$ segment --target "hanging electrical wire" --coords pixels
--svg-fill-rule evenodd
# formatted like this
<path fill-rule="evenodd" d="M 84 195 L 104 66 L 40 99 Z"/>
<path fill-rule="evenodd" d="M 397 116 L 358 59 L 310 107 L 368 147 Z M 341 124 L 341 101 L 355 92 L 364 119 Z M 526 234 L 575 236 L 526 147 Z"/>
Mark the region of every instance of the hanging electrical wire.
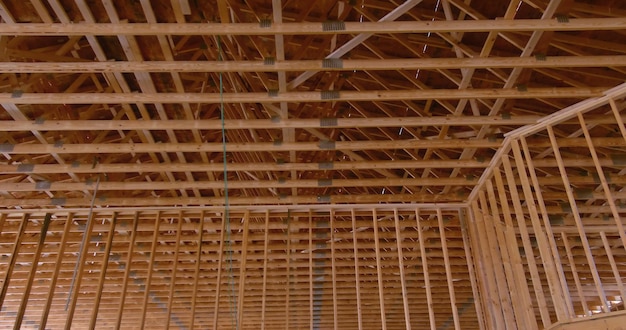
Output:
<path fill-rule="evenodd" d="M 220 70 L 219 75 L 220 111 L 223 154 L 224 208 L 224 216 L 226 235 L 226 244 L 228 264 L 228 279 L 230 291 L 230 298 L 231 324 L 233 324 L 235 329 L 239 330 L 240 325 L 239 325 L 237 316 L 237 300 L 234 280 L 233 267 L 233 254 L 231 238 L 229 200 L 227 165 L 227 151 L 226 142 L 227 144 L 225 125 L 224 89 L 223 78 L 223 74 Z M 217 36 L 218 52 L 218 61 L 223 61 L 221 42 L 220 36 Z"/>

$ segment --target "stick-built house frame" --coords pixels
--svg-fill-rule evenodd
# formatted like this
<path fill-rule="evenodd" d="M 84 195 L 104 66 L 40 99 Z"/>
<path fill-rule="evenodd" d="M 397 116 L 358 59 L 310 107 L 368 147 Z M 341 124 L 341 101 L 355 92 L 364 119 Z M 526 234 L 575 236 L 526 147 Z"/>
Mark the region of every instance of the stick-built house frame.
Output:
<path fill-rule="evenodd" d="M 0 327 L 20 329 L 479 329 L 612 329 L 625 323 L 626 235 L 624 222 L 626 199 L 626 2 L 617 0 L 405 0 L 383 1 L 141 0 L 3 0 L 0 9 Z"/>

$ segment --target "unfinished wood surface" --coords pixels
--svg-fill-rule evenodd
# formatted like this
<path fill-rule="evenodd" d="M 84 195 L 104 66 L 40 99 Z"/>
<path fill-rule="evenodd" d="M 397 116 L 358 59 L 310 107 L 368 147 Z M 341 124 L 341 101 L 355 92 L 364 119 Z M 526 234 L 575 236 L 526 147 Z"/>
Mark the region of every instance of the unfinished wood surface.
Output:
<path fill-rule="evenodd" d="M 624 309 L 626 170 L 626 47 L 624 43 L 626 1 L 559 0 L 239 1 L 142 0 L 138 1 L 2 1 L 0 12 L 0 328 L 13 328 L 350 329 L 537 329 L 600 313 L 613 313 Z"/>

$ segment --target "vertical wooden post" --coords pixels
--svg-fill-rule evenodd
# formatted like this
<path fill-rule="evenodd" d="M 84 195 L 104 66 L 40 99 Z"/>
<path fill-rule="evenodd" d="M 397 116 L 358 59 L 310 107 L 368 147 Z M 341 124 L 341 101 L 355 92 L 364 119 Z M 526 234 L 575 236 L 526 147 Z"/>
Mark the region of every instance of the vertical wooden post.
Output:
<path fill-rule="evenodd" d="M 359 248 L 357 236 L 356 217 L 354 208 L 351 209 L 352 228 L 353 248 L 354 258 L 355 280 L 356 297 L 357 307 L 357 313 L 358 329 L 361 330 L 363 329 L 362 313 L 362 306 L 360 288 L 360 278 L 359 255 Z"/>
<path fill-rule="evenodd" d="M 17 255 L 20 249 L 20 245 L 22 244 L 22 237 L 24 234 L 24 229 L 25 231 L 28 224 L 28 219 L 30 215 L 28 213 L 24 213 L 22 217 L 19 228 L 15 237 L 15 241 L 13 243 L 13 250 L 11 253 L 11 259 L 9 259 L 9 264 L 2 280 L 2 291 L 0 291 L 0 308 L 2 308 L 2 305 L 9 289 L 9 282 L 13 273 L 13 268 L 15 268 L 15 262 L 17 259 Z"/>
<path fill-rule="evenodd" d="M 511 258 L 509 252 L 511 246 L 515 249 L 517 246 L 515 241 L 508 242 L 505 236 L 498 205 L 498 201 L 496 197 L 492 180 L 487 180 L 485 188 L 488 197 L 493 226 L 491 234 L 496 241 L 499 249 L 502 267 L 504 271 L 506 284 L 508 289 L 505 295 L 509 297 L 508 303 L 512 307 L 515 317 L 514 322 L 518 329 L 527 329 L 523 317 L 519 317 L 524 314 L 521 304 L 518 303 L 519 299 L 517 295 L 524 294 L 518 291 L 527 289 L 524 287 L 519 289 L 516 285 L 515 277 L 523 275 L 513 273 Z M 507 320 L 511 328 L 513 328 L 512 320 Z M 500 203 L 506 203 L 509 201 L 505 200 Z"/>
<path fill-rule="evenodd" d="M 238 328 L 242 328 L 243 326 L 244 315 L 243 312 L 245 291 L 247 255 L 248 242 L 249 226 L 250 222 L 249 215 L 249 211 L 245 211 L 243 219 L 244 223 L 242 243 L 242 249 L 240 261 L 239 287 L 237 305 Z"/>
<path fill-rule="evenodd" d="M 224 212 L 222 218 L 222 225 L 220 235 L 218 256 L 218 260 L 216 280 L 215 298 L 214 307 L 213 321 L 213 325 L 212 329 L 218 329 L 219 310 L 221 290 L 221 282 L 223 263 L 223 254 L 225 240 L 226 222 L 228 221 L 226 212 Z"/>
<path fill-rule="evenodd" d="M 609 186 L 608 181 L 602 167 L 588 129 L 582 114 L 578 112 L 578 117 L 588 148 L 596 169 L 605 197 L 610 208 L 624 248 L 626 248 L 626 233 L 622 221 L 620 213 L 617 208 Z"/>
<path fill-rule="evenodd" d="M 556 275 L 557 275 L 560 286 L 564 304 L 564 311 L 563 318 L 558 320 L 566 320 L 575 317 L 569 289 L 563 269 L 559 250 L 557 246 L 547 210 L 542 193 L 542 189 L 539 183 L 530 152 L 525 138 L 521 138 L 520 140 L 525 157 L 534 190 L 542 217 L 543 221 L 543 226 L 554 262 Z"/>
<path fill-rule="evenodd" d="M 203 234 L 204 228 L 204 224 L 205 210 L 202 210 L 200 214 L 198 228 L 199 226 L 198 232 L 199 230 L 198 236 L 196 265 L 194 273 L 194 281 L 192 295 L 191 309 L 190 320 L 190 324 L 189 329 L 192 330 L 194 327 L 196 311 L 196 306 L 197 302 L 199 277 L 200 273 L 200 265 L 202 261 Z"/>
<path fill-rule="evenodd" d="M 446 273 L 446 277 L 448 286 L 450 300 L 452 309 L 453 319 L 455 327 L 455 330 L 460 330 L 461 328 L 459 320 L 458 309 L 456 305 L 456 300 L 453 280 L 449 254 L 448 250 L 442 213 L 441 209 L 437 207 L 437 217 L 438 221 L 439 231 L 443 254 Z"/>
<path fill-rule="evenodd" d="M 52 276 L 50 285 L 47 296 L 46 301 L 40 321 L 40 329 L 46 329 L 46 325 L 55 291 L 58 278 L 62 264 L 63 257 L 69 232 L 73 221 L 73 214 L 69 213 L 66 218 L 63 231 L 57 256 L 54 270 Z"/>
<path fill-rule="evenodd" d="M 560 151 L 552 127 L 547 127 L 552 147 L 557 163 L 568 199 L 575 221 L 588 264 L 590 270 L 592 275 L 597 293 L 605 312 L 609 312 L 607 301 L 595 263 L 586 235 L 581 217 L 578 209 L 573 191 L 571 187 Z"/>
<path fill-rule="evenodd" d="M 329 221 L 330 225 L 330 239 L 331 261 L 331 269 L 332 287 L 333 309 L 333 320 L 334 330 L 339 330 L 338 319 L 338 314 L 337 291 L 337 287 L 336 283 L 337 279 L 336 271 L 335 250 L 335 217 L 334 210 L 331 209 Z"/>
<path fill-rule="evenodd" d="M 381 322 L 381 326 L 383 330 L 387 330 L 386 319 L 386 315 L 384 298 L 384 288 L 383 273 L 380 250 L 379 234 L 378 229 L 378 223 L 377 212 L 374 207 L 372 210 L 372 216 L 375 245 L 375 253 L 377 268 L 378 288 L 380 308 Z"/>
<path fill-rule="evenodd" d="M 103 256 L 102 263 L 100 270 L 100 275 L 98 284 L 98 288 L 94 302 L 94 306 L 91 317 L 90 322 L 89 329 L 95 329 L 98 314 L 99 310 L 100 302 L 108 265 L 110 253 L 115 232 L 115 227 L 117 218 L 117 214 L 115 211 L 112 216 L 111 221 L 108 232 L 107 242 Z"/>
<path fill-rule="evenodd" d="M 519 296 L 515 304 L 521 307 L 523 313 L 515 317 L 523 320 L 523 329 L 537 329 L 537 323 L 531 298 L 519 249 L 517 238 L 514 227 L 513 220 L 501 172 L 499 168 L 494 168 L 493 175 L 498 193 L 498 198 L 501 202 L 502 211 L 504 219 L 504 234 L 509 255 L 511 257 L 512 271 L 514 275 L 513 280 L 517 289 L 516 292 Z"/>
<path fill-rule="evenodd" d="M 467 226 L 467 222 L 465 219 L 463 210 L 459 210 L 459 217 L 461 224 L 462 236 L 465 255 L 467 263 L 471 286 L 472 286 L 472 292 L 474 299 L 474 304 L 477 316 L 478 324 L 480 329 L 487 329 L 484 321 L 484 314 L 482 308 L 482 299 L 475 274 L 474 264 L 475 260 L 473 257 L 474 250 L 471 245 Z"/>
<path fill-rule="evenodd" d="M 475 237 L 476 250 L 478 253 L 479 266 L 479 271 L 482 281 L 482 291 L 485 298 L 485 307 L 489 312 L 488 316 L 489 328 L 502 329 L 506 327 L 503 314 L 503 310 L 498 291 L 497 281 L 495 277 L 493 261 L 491 257 L 492 252 L 486 232 L 484 216 L 477 201 L 471 201 L 471 208 L 472 212 L 470 215 L 472 220 L 473 230 L 470 236 Z"/>
<path fill-rule="evenodd" d="M 169 326 L 172 312 L 174 295 L 175 290 L 176 286 L 176 279 L 178 266 L 178 262 L 180 246 L 180 240 L 182 232 L 182 224 L 184 220 L 183 217 L 182 211 L 179 212 L 177 227 L 176 240 L 174 254 L 174 259 L 172 263 L 172 270 L 170 282 L 169 286 L 170 288 L 169 292 L 165 325 L 165 329 L 169 329 Z"/>
<path fill-rule="evenodd" d="M 130 239 L 129 240 L 129 246 L 127 252 L 127 258 L 125 264 L 125 269 L 122 287 L 120 294 L 121 295 L 120 302 L 118 310 L 118 316 L 116 322 L 116 329 L 120 329 L 122 321 L 125 303 L 128 284 L 130 273 L 131 265 L 133 257 L 135 242 L 137 235 L 137 231 L 139 219 L 139 213 L 137 210 L 134 215 L 133 222 L 133 226 Z"/>
<path fill-rule="evenodd" d="M 309 305 L 310 323 L 309 328 L 313 330 L 314 324 L 314 292 L 313 271 L 314 273 L 313 264 L 313 227 L 312 212 L 313 211 L 309 210 L 308 237 L 309 276 Z"/>
<path fill-rule="evenodd" d="M 503 166 L 505 173 L 517 222 L 525 253 L 527 262 L 531 277 L 537 303 L 542 321 L 543 327 L 548 327 L 552 323 L 549 315 L 544 293 L 533 251 L 524 214 L 520 200 L 519 194 L 511 164 L 508 155 L 503 158 Z"/>
<path fill-rule="evenodd" d="M 494 298 L 498 303 L 501 313 L 502 319 L 506 328 L 515 328 L 515 321 L 513 317 L 513 310 L 511 294 L 507 287 L 507 281 L 505 276 L 503 255 L 497 241 L 497 234 L 495 230 L 495 224 L 494 215 L 490 214 L 484 190 L 479 193 L 479 197 L 480 209 L 476 211 L 481 213 L 478 218 L 477 225 L 480 233 L 484 235 L 482 239 L 485 249 L 485 257 L 489 259 L 486 264 L 490 266 L 492 273 L 494 283 L 492 292 L 496 294 Z M 488 272 L 487 278 L 490 277 Z M 500 316 L 500 312 L 496 315 Z"/>
<path fill-rule="evenodd" d="M 41 228 L 38 244 L 35 251 L 34 255 L 34 259 L 32 262 L 31 270 L 30 270 L 27 282 L 25 286 L 25 291 L 22 297 L 21 303 L 17 313 L 16 320 L 14 324 L 14 329 L 16 330 L 21 328 L 21 324 L 25 313 L 35 275 L 36 276 L 37 268 L 44 245 L 48 229 L 51 219 L 52 213 L 47 213 Z"/>
<path fill-rule="evenodd" d="M 147 307 L 149 299 L 150 288 L 152 279 L 154 261 L 157 247 L 158 243 L 158 238 L 160 233 L 161 211 L 157 211 L 155 221 L 152 242 L 147 272 L 147 276 L 145 285 L 145 289 L 143 298 L 143 302 L 141 314 L 141 318 L 140 329 L 144 329 L 145 324 Z"/>
<path fill-rule="evenodd" d="M 518 140 L 513 140 L 511 144 L 518 173 L 529 214 L 533 231 L 537 244 L 544 269 L 553 304 L 558 321 L 568 319 L 567 305 L 558 274 L 559 272 L 548 242 L 544 232 L 546 228 L 542 228 L 539 218 L 539 214 L 526 169 Z"/>
<path fill-rule="evenodd" d="M 411 329 L 411 322 L 408 298 L 409 294 L 407 290 L 405 274 L 404 258 L 402 245 L 403 241 L 400 225 L 400 221 L 397 208 L 394 208 L 394 215 L 397 247 L 398 259 L 400 273 L 402 294 L 403 296 L 403 306 L 405 322 L 405 328 L 409 330 Z"/>
<path fill-rule="evenodd" d="M 586 301 L 585 296 L 582 290 L 582 286 L 579 278 L 577 268 L 571 252 L 571 248 L 566 233 L 562 232 L 561 234 L 563 242 L 572 274 L 575 284 L 578 295 L 584 312 L 586 316 L 591 316 L 591 312 L 588 306 Z"/>
<path fill-rule="evenodd" d="M 263 277 L 262 290 L 262 295 L 261 318 L 261 329 L 264 330 L 266 326 L 265 322 L 266 318 L 266 304 L 267 282 L 268 253 L 269 239 L 269 210 L 266 210 L 265 216 L 264 239 Z M 309 250 L 311 247 L 311 237 L 309 233 Z M 309 225 L 309 232 L 311 232 L 311 228 Z M 312 274 L 312 269 L 310 273 Z"/>
<path fill-rule="evenodd" d="M 600 232 L 604 247 L 611 266 L 612 271 L 618 287 L 622 301 L 626 298 L 626 291 L 622 280 L 622 276 L 620 273 L 613 255 L 612 249 L 608 240 L 605 231 Z"/>
<path fill-rule="evenodd" d="M 419 209 L 415 209 L 416 222 L 418 233 L 419 246 L 420 250 L 420 255 L 422 263 L 422 268 L 424 273 L 424 277 L 428 308 L 430 329 L 435 330 L 437 329 L 435 321 L 434 306 L 433 302 L 432 291 L 430 283 L 430 277 L 429 273 L 427 256 L 426 255 L 425 240 L 422 227 L 420 223 L 420 214 Z"/>

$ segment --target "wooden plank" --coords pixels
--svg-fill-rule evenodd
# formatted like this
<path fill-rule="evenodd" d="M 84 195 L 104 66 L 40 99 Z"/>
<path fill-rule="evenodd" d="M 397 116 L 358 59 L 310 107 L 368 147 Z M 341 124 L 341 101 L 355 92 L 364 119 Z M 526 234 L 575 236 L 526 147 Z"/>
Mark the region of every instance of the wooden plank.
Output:
<path fill-rule="evenodd" d="M 568 260 L 578 296 L 584 315 L 591 316 L 592 314 L 587 303 L 585 296 L 582 289 L 582 285 L 580 281 L 580 277 L 578 276 L 578 272 L 577 267 L 572 255 L 568 237 L 566 233 L 562 232 L 561 233 L 562 240 Z"/>
<path fill-rule="evenodd" d="M 600 54 L 592 56 L 546 56 L 545 60 L 539 60 L 534 57 L 506 57 L 442 58 L 397 59 L 341 59 L 342 68 L 327 67 L 322 60 L 276 60 L 271 66 L 262 61 L 240 61 L 236 60 L 228 61 L 152 61 L 76 62 L 20 62 L 20 65 L 15 65 L 16 62 L 0 62 L 0 72 L 7 73 L 90 73 L 113 72 L 176 72 L 180 73 L 217 72 L 280 72 L 313 70 L 317 71 L 386 70 L 418 70 L 468 69 L 524 68 L 562 68 L 585 67 L 609 67 L 626 66 L 626 55 L 605 56 Z"/>
<path fill-rule="evenodd" d="M 626 23 L 620 18 L 570 18 L 566 24 L 553 19 L 477 20 L 445 21 L 406 21 L 362 22 L 344 22 L 345 29 L 326 29 L 322 22 L 306 22 L 284 23 L 274 22 L 268 27 L 261 26 L 257 23 L 213 23 L 209 22 L 180 24 L 172 23 L 134 23 L 128 24 L 106 23 L 5 23 L 0 35 L 38 36 L 37 35 L 55 36 L 88 35 L 132 36 L 155 35 L 207 35 L 207 32 L 217 32 L 210 35 L 231 35 L 260 36 L 281 34 L 286 35 L 315 35 L 373 33 L 387 34 L 402 33 L 480 32 L 547 31 L 617 30 L 626 28 Z"/>
<path fill-rule="evenodd" d="M 407 289 L 405 273 L 404 257 L 402 243 L 403 240 L 400 225 L 400 221 L 397 209 L 394 209 L 394 216 L 395 232 L 396 236 L 395 238 L 397 245 L 398 260 L 400 276 L 403 302 L 403 306 L 405 325 L 406 329 L 411 330 L 411 323 L 409 303 L 408 299 L 409 295 Z M 446 250 L 443 255 L 447 254 L 447 248 Z M 442 210 L 438 210 L 439 214 Z"/>
<path fill-rule="evenodd" d="M 51 281 L 47 295 L 46 302 L 42 310 L 43 310 L 40 321 L 40 328 L 46 329 L 48 318 L 52 304 L 52 300 L 57 286 L 56 286 L 59 275 L 66 246 L 66 243 L 73 220 L 73 214 L 69 213 L 66 218 L 60 242 L 54 269 L 52 273 Z M 2 301 L 0 298 L 0 302 Z"/>
<path fill-rule="evenodd" d="M 391 169 L 400 169 L 409 167 L 417 169 L 430 168 L 477 168 L 481 169 L 487 167 L 487 163 L 476 160 L 450 160 L 401 160 L 379 161 L 348 161 L 321 163 L 312 162 L 290 163 L 262 162 L 236 163 L 228 164 L 227 171 L 246 171 L 250 170 L 265 171 L 288 171 L 292 170 L 303 171 L 317 171 L 324 170 L 325 165 L 332 166 L 332 170 Z M 90 164 L 85 163 L 81 164 L 33 164 L 32 170 L 24 171 L 24 166 L 4 164 L 0 164 L 0 172 L 4 174 L 12 174 L 27 173 L 31 174 L 78 173 L 117 173 L 140 172 L 162 172 L 168 170 L 174 172 L 192 171 L 190 172 L 209 171 L 215 172 L 223 171 L 223 164 L 213 163 L 193 163 L 177 164 L 173 168 L 171 164 L 161 163 L 102 163 Z M 567 162 L 572 162 L 579 166 L 593 166 L 592 160 L 568 159 Z M 544 161 L 539 163 L 546 167 L 556 167 L 556 163 L 549 163 Z M 612 165 L 612 160 L 606 159 L 600 164 Z"/>
<path fill-rule="evenodd" d="M 421 226 L 420 221 L 420 211 L 417 207 L 415 210 L 416 223 L 418 231 L 418 236 L 420 252 L 420 256 L 424 278 L 427 301 L 429 320 L 431 330 L 437 330 L 435 319 L 434 303 L 432 293 L 428 263 L 426 252 L 425 241 L 422 224 Z"/>
<path fill-rule="evenodd" d="M 459 320 L 459 316 L 454 285 L 450 263 L 450 258 L 446 239 L 445 228 L 443 221 L 442 211 L 438 208 L 437 214 L 439 233 L 440 238 L 442 246 L 444 264 L 446 271 L 446 276 L 448 287 L 450 301 L 452 309 L 452 315 L 454 323 L 455 330 L 460 330 L 461 326 Z"/>
<path fill-rule="evenodd" d="M 512 202 L 515 216 L 517 220 L 518 226 L 526 257 L 528 267 L 530 272 L 536 300 L 538 305 L 543 327 L 546 327 L 552 324 L 550 317 L 548 313 L 547 304 L 540 279 L 528 231 L 523 211 L 517 186 L 515 183 L 515 178 L 509 158 L 505 156 L 502 162 L 506 178 L 510 193 L 510 201 Z"/>
<path fill-rule="evenodd" d="M 179 251 L 182 232 L 182 224 L 185 220 L 183 219 L 182 210 L 179 214 L 176 232 L 176 237 L 174 251 L 173 250 L 174 259 L 172 263 L 171 276 L 169 285 L 169 289 L 167 309 L 166 316 L 165 329 L 170 329 L 170 322 L 172 318 L 172 308 L 174 304 L 174 294 L 176 286 L 176 281 L 178 266 Z"/>
<path fill-rule="evenodd" d="M 44 104 L 56 105 L 69 104 L 156 104 L 201 103 L 209 104 L 256 103 L 301 102 L 327 102 L 328 98 L 320 92 L 290 91 L 270 95 L 266 93 L 251 92 L 243 93 L 225 93 L 221 94 L 211 93 L 104 93 L 24 93 L 17 97 L 12 93 L 0 93 L 0 104 L 12 104 L 21 105 Z M 552 88 L 528 88 L 525 92 L 516 88 L 498 89 L 452 89 L 382 90 L 352 91 L 348 90 L 332 91 L 332 100 L 337 102 L 346 101 L 398 101 L 426 100 L 491 99 L 498 98 L 509 99 L 577 98 L 582 99 L 602 96 L 602 92 L 607 89 L 600 87 L 556 87 Z"/>
<path fill-rule="evenodd" d="M 608 181 L 601 164 L 595 147 L 585 119 L 581 113 L 577 114 L 586 142 L 590 154 L 593 160 L 598 177 L 600 181 L 605 198 L 610 207 L 614 220 L 624 248 L 626 249 L 626 234 L 622 219 L 609 186 Z M 624 130 L 623 123 L 619 130 Z"/>
<path fill-rule="evenodd" d="M 397 178 L 363 179 L 333 179 L 325 186 L 341 188 L 345 187 L 418 186 L 472 186 L 476 180 L 462 177 L 458 178 Z M 100 184 L 99 191 L 128 191 L 151 190 L 190 189 L 194 188 L 203 189 L 218 188 L 224 184 L 220 181 L 193 181 L 163 182 L 159 181 L 147 182 L 137 182 L 123 181 L 119 182 L 107 181 Z M 270 188 L 315 188 L 320 187 L 320 179 L 310 180 L 303 179 L 297 180 L 278 180 L 253 180 L 229 181 L 229 188 L 235 189 Z M 45 190 L 52 191 L 72 191 L 91 190 L 92 182 L 52 182 Z M 37 182 L 29 183 L 14 183 L 2 182 L 0 186 L 0 190 L 12 192 L 41 191 Z"/>
<path fill-rule="evenodd" d="M 517 174 L 521 181 L 522 190 L 524 195 L 525 205 L 528 209 L 535 239 L 536 240 L 543 267 L 544 267 L 552 301 L 556 313 L 557 321 L 569 318 L 567 307 L 566 300 L 558 274 L 558 269 L 552 251 L 545 233 L 546 228 L 541 225 L 539 218 L 539 213 L 531 184 L 526 169 L 526 165 L 529 161 L 525 164 L 520 148 L 518 139 L 511 142 L 513 152 L 514 160 L 517 165 Z M 545 219 L 549 223 L 549 220 Z"/>
<path fill-rule="evenodd" d="M 507 281 L 504 271 L 504 261 L 503 254 L 497 242 L 497 235 L 494 227 L 496 221 L 493 215 L 489 213 L 490 209 L 487 202 L 485 190 L 479 193 L 479 198 L 478 202 L 480 207 L 477 211 L 483 213 L 478 218 L 477 225 L 480 233 L 485 235 L 480 239 L 485 242 L 486 253 L 485 257 L 490 258 L 491 262 L 490 266 L 492 272 L 491 277 L 493 277 L 494 289 L 496 293 L 495 298 L 498 301 L 504 324 L 507 327 L 512 326 L 516 323 L 513 317 L 513 302 L 511 294 L 506 285 Z"/>
<path fill-rule="evenodd" d="M 515 305 L 520 307 L 522 310 L 521 314 L 516 315 L 516 319 L 521 319 L 522 325 L 521 329 L 537 329 L 538 327 L 530 294 L 523 264 L 521 257 L 513 222 L 512 215 L 510 209 L 508 200 L 500 168 L 496 168 L 493 172 L 493 176 L 496 186 L 498 194 L 498 199 L 502 201 L 501 205 L 504 221 L 504 232 L 506 244 L 506 248 L 511 259 L 512 272 L 514 276 L 509 278 L 515 283 L 517 297 Z"/>
<path fill-rule="evenodd" d="M 377 274 L 378 291 L 380 311 L 381 321 L 381 329 L 386 330 L 387 326 L 385 306 L 384 297 L 384 288 L 383 271 L 381 263 L 381 256 L 379 236 L 378 227 L 378 218 L 376 209 L 374 208 L 372 211 L 372 218 L 374 235 L 375 251 L 376 264 Z"/>
<path fill-rule="evenodd" d="M 133 219 L 133 228 L 132 228 L 128 244 L 127 255 L 124 266 L 125 266 L 123 281 L 122 286 L 120 292 L 120 298 L 119 307 L 117 313 L 116 325 L 116 329 L 120 329 L 122 322 L 125 307 L 127 291 L 130 273 L 131 268 L 133 259 L 133 252 L 135 247 L 137 235 L 137 229 L 139 221 L 139 215 L 138 211 L 135 211 Z"/>
<path fill-rule="evenodd" d="M 314 314 L 315 316 L 314 307 L 314 283 L 313 276 L 314 272 L 313 263 L 313 218 L 312 213 L 310 210 L 308 213 L 308 270 L 309 276 L 308 280 L 309 288 L 309 328 L 314 330 Z M 265 297 L 265 293 L 263 296 Z"/>
<path fill-rule="evenodd" d="M 222 224 L 220 234 L 220 238 L 219 243 L 217 272 L 215 290 L 214 312 L 213 315 L 213 329 L 218 329 L 219 310 L 221 291 L 222 270 L 223 266 L 224 251 L 225 239 L 226 235 L 225 234 L 227 226 L 228 221 L 226 212 L 222 212 Z"/>
<path fill-rule="evenodd" d="M 607 238 L 606 234 L 603 230 L 601 233 L 601 237 L 611 268 L 614 277 L 618 287 L 622 301 L 623 302 L 626 296 L 626 290 L 623 283 L 622 278 L 616 263 L 615 258 L 613 254 L 611 245 Z"/>
<path fill-rule="evenodd" d="M 117 213 L 114 212 L 110 220 L 110 224 L 109 229 L 107 234 L 108 236 L 106 243 L 106 247 L 102 259 L 101 267 L 99 271 L 100 275 L 98 282 L 98 287 L 95 298 L 93 304 L 93 308 L 89 325 L 89 329 L 95 329 L 98 317 L 103 288 L 106 276 L 107 268 L 109 264 L 109 259 L 112 246 L 113 238 L 115 234 L 115 229 L 117 218 Z"/>
<path fill-rule="evenodd" d="M 575 317 L 569 289 L 565 277 L 559 250 L 556 244 L 555 237 L 547 210 L 541 187 L 535 169 L 534 161 L 525 138 L 521 137 L 519 140 L 521 144 L 531 178 L 534 194 L 536 194 L 536 200 L 542 216 L 543 224 L 542 231 L 545 231 L 548 242 L 554 263 L 555 268 L 554 272 L 559 277 L 558 281 L 561 287 L 560 294 L 562 294 L 562 302 L 565 308 L 563 318 L 570 318 Z"/>
<path fill-rule="evenodd" d="M 41 255 L 44 245 L 52 215 L 51 213 L 47 213 L 43 223 L 41 227 L 39 239 L 30 271 L 29 272 L 28 279 L 25 285 L 25 291 L 23 294 L 17 313 L 15 320 L 14 329 L 20 329 L 25 314 L 31 291 L 34 279 L 37 273 L 37 269 Z"/>
<path fill-rule="evenodd" d="M 269 222 L 270 224 L 269 215 L 269 211 L 266 211 L 265 216 L 264 238 L 263 261 L 262 299 L 261 316 L 261 330 L 265 329 L 266 308 L 267 276 L 268 253 L 269 237 Z M 309 241 L 312 239 L 309 233 Z M 309 246 L 311 246 L 311 242 L 309 242 Z"/>
<path fill-rule="evenodd" d="M 617 105 L 614 99 L 609 99 L 609 103 L 616 120 L 617 124 L 622 136 L 626 142 L 626 126 L 624 125 L 624 121 L 621 116 Z"/>
<path fill-rule="evenodd" d="M 149 297 L 154 268 L 155 258 L 156 251 L 158 243 L 158 239 L 160 232 L 161 215 L 161 211 L 157 211 L 155 216 L 153 234 L 151 245 L 146 278 L 145 289 L 143 297 L 143 302 L 141 312 L 140 328 L 143 329 L 145 325 L 148 302 L 150 298 Z"/>
<path fill-rule="evenodd" d="M 481 296 L 480 290 L 475 273 L 475 266 L 474 249 L 470 241 L 468 226 L 464 213 L 465 210 L 459 210 L 459 217 L 461 224 L 463 243 L 467 264 L 472 291 L 473 301 L 476 312 L 478 324 L 480 329 L 486 329 L 482 304 L 483 300 Z M 433 328 L 431 324 L 431 330 Z"/>
<path fill-rule="evenodd" d="M 69 290 L 68 297 L 65 308 L 67 312 L 65 326 L 65 330 L 70 330 L 73 322 L 76 305 L 78 297 L 80 294 L 81 281 L 84 274 L 85 261 L 88 250 L 89 250 L 90 240 L 92 233 L 94 221 L 93 222 L 94 215 L 91 211 L 87 218 L 83 234 L 83 238 L 78 255 L 77 266 L 74 270 L 73 280 Z"/>
<path fill-rule="evenodd" d="M 266 143 L 261 142 L 253 143 L 228 143 L 226 152 L 281 151 L 292 151 L 351 150 L 401 149 L 450 148 L 496 148 L 500 146 L 500 141 L 451 139 L 441 140 L 415 140 L 377 141 L 331 141 L 332 146 L 321 146 L 320 142 Z M 221 143 L 152 143 L 130 144 L 123 143 L 109 144 L 103 143 L 97 144 L 65 144 L 61 146 L 33 144 L 18 144 L 13 146 L 13 150 L 6 154 L 47 154 L 54 153 L 61 154 L 84 153 L 99 153 L 103 154 L 114 153 L 138 153 L 161 152 L 223 152 L 223 147 Z"/>
<path fill-rule="evenodd" d="M 243 222 L 243 234 L 241 250 L 241 255 L 239 259 L 240 267 L 238 291 L 237 308 L 237 320 L 238 327 L 243 327 L 244 315 L 243 309 L 244 305 L 245 292 L 246 276 L 246 266 L 248 250 L 248 238 L 250 221 L 249 212 L 245 212 L 242 220 Z"/>
<path fill-rule="evenodd" d="M 478 253 L 478 258 L 473 259 L 478 262 L 477 269 L 480 269 L 479 273 L 482 281 L 481 291 L 485 299 L 484 305 L 488 312 L 487 323 L 489 328 L 502 328 L 506 327 L 503 314 L 503 309 L 498 292 L 497 282 L 495 278 L 494 268 L 494 263 L 491 257 L 491 249 L 485 233 L 486 233 L 484 216 L 477 201 L 471 201 L 471 211 L 470 216 L 472 227 L 471 237 L 475 237 L 476 250 Z"/>
<path fill-rule="evenodd" d="M 196 120 L 184 120 L 46 120 L 42 122 L 28 121 L 6 121 L 0 122 L 0 131 L 83 131 L 106 130 L 165 130 L 169 129 L 180 130 L 200 129 L 205 130 L 219 130 L 223 127 L 221 120 L 200 119 Z M 415 126 L 431 126 L 500 125 L 513 126 L 529 124 L 537 121 L 541 117 L 531 115 L 529 116 L 513 116 L 507 119 L 500 116 L 478 116 L 474 117 L 460 116 L 451 117 L 445 116 L 415 117 L 392 117 L 366 118 L 333 118 L 333 127 L 338 128 L 406 127 Z M 295 128 L 321 128 L 325 126 L 324 120 L 329 118 L 303 119 L 293 119 L 231 119 L 223 121 L 225 129 L 272 129 Z M 614 120 L 597 118 L 589 118 L 596 123 L 609 123 Z"/>
<path fill-rule="evenodd" d="M 334 330 L 339 330 L 339 323 L 338 316 L 339 318 L 337 295 L 337 280 L 335 246 L 335 224 L 336 218 L 333 210 L 331 208 L 329 217 L 330 231 L 330 247 L 331 257 L 330 255 L 331 263 L 331 273 L 332 289 L 333 311 L 333 326 Z"/>
<path fill-rule="evenodd" d="M 360 277 L 359 254 L 359 247 L 357 235 L 356 217 L 355 210 L 351 208 L 350 213 L 352 224 L 352 239 L 353 243 L 354 263 L 355 288 L 356 294 L 357 314 L 357 318 L 358 330 L 363 330 L 363 319 L 362 310 L 363 308 L 361 300 L 361 284 Z M 421 245 L 421 239 L 420 242 Z"/>
<path fill-rule="evenodd" d="M 547 129 L 552 145 L 552 149 L 559 168 L 559 170 L 572 212 L 583 248 L 589 269 L 593 278 L 596 291 L 598 297 L 602 303 L 602 306 L 605 312 L 609 311 L 607 300 L 595 263 L 587 237 L 585 232 L 584 227 L 577 205 L 570 181 L 560 152 L 552 126 L 548 126 Z"/>
<path fill-rule="evenodd" d="M 204 229 L 205 216 L 205 212 L 206 211 L 202 210 L 199 220 L 198 236 L 198 240 L 197 244 L 198 248 L 196 252 L 197 257 L 196 261 L 196 265 L 194 273 L 193 286 L 193 292 L 191 304 L 190 322 L 189 329 L 194 329 L 194 325 L 196 317 L 196 306 L 198 295 L 198 286 L 200 278 L 200 272 L 202 260 L 203 235 Z"/>

